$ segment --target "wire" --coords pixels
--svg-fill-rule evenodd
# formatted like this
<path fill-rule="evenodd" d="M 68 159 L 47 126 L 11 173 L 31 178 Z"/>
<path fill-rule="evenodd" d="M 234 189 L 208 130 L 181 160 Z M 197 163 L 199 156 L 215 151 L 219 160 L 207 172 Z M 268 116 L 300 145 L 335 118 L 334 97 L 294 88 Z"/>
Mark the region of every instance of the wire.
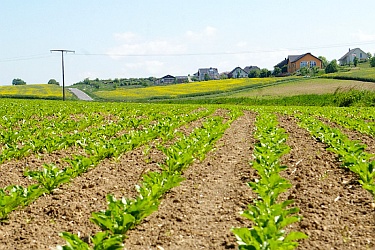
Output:
<path fill-rule="evenodd" d="M 46 58 L 54 56 L 55 55 L 45 54 L 37 54 L 39 55 L 22 56 L 18 57 L 14 57 L 10 58 L 0 59 L 0 62 L 5 62 L 22 61 L 28 60 L 41 59 Z"/>
<path fill-rule="evenodd" d="M 375 44 L 375 41 L 366 41 L 368 42 L 347 43 L 316 46 L 305 47 L 293 48 L 273 49 L 269 50 L 252 50 L 248 51 L 226 52 L 214 52 L 192 53 L 186 53 L 164 54 L 122 54 L 100 53 L 76 53 L 71 56 L 93 56 L 126 57 L 173 57 L 196 56 L 208 56 L 231 55 L 248 54 L 265 53 L 269 53 L 287 51 L 298 51 L 303 50 L 322 49 L 326 49 L 340 47 L 344 47 L 362 45 L 371 44 Z M 25 56 L 0 59 L 0 62 L 6 62 L 21 61 L 39 59 L 53 57 L 56 55 L 50 54 L 40 54 L 36 55 Z"/>
<path fill-rule="evenodd" d="M 297 51 L 303 50 L 320 49 L 326 49 L 338 47 L 343 47 L 361 45 L 371 44 L 375 44 L 375 41 L 370 41 L 366 42 L 350 43 L 340 44 L 336 44 L 316 46 L 309 47 L 289 48 L 269 50 L 257 50 L 249 51 L 227 52 L 217 52 L 195 53 L 186 53 L 164 54 L 122 54 L 100 53 L 77 53 L 74 55 L 81 56 L 101 56 L 122 57 L 171 57 L 194 56 L 205 56 L 228 55 L 248 54 L 263 53 L 269 53 L 285 51 L 292 51 L 290 50 Z"/>

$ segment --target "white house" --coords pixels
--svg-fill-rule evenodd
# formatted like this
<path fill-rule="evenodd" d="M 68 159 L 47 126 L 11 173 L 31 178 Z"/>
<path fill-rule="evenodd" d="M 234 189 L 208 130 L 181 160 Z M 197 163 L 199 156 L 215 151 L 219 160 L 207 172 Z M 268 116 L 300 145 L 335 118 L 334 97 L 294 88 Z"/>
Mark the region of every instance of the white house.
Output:
<path fill-rule="evenodd" d="M 229 78 L 246 78 L 248 77 L 248 73 L 245 71 L 240 67 L 237 67 L 231 71 L 228 75 Z"/>
<path fill-rule="evenodd" d="M 368 54 L 359 48 L 351 49 L 349 47 L 349 51 L 343 56 L 338 60 L 340 64 L 340 65 L 344 65 L 353 63 L 354 58 L 358 58 L 360 62 L 362 60 L 367 60 L 368 58 Z"/>

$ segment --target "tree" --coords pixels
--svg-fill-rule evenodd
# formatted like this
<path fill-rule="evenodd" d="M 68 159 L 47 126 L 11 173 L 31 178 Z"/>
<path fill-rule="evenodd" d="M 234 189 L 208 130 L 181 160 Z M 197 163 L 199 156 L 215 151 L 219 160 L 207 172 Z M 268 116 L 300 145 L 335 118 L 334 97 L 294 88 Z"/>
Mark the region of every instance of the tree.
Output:
<path fill-rule="evenodd" d="M 267 70 L 269 69 L 264 68 L 262 70 L 261 68 L 260 75 L 261 78 L 269 77 L 271 75 L 271 71 Z"/>
<path fill-rule="evenodd" d="M 369 60 L 373 59 L 372 58 L 372 56 L 371 52 L 368 52 L 367 55 Z"/>
<path fill-rule="evenodd" d="M 319 56 L 318 58 L 322 61 L 322 68 L 326 68 L 328 64 L 328 63 L 327 59 L 323 56 Z"/>
<path fill-rule="evenodd" d="M 274 67 L 273 75 L 276 76 L 280 75 L 281 73 L 281 68 L 277 67 Z"/>
<path fill-rule="evenodd" d="M 260 70 L 251 70 L 249 73 L 248 77 L 251 78 L 259 78 L 260 76 Z"/>
<path fill-rule="evenodd" d="M 85 78 L 83 82 L 83 84 L 90 85 L 90 82 L 89 78 Z"/>
<path fill-rule="evenodd" d="M 26 85 L 26 82 L 21 79 L 17 78 L 18 79 L 13 79 L 12 84 L 13 85 Z"/>
<path fill-rule="evenodd" d="M 311 75 L 310 74 L 310 68 L 306 67 L 302 67 L 300 70 L 300 74 L 303 76 Z"/>
<path fill-rule="evenodd" d="M 325 69 L 325 73 L 333 73 L 338 71 L 338 65 L 336 60 L 332 60 L 327 66 Z"/>
<path fill-rule="evenodd" d="M 281 68 L 282 73 L 287 73 L 288 71 L 288 67 L 289 66 L 285 65 Z"/>
<path fill-rule="evenodd" d="M 375 57 L 372 57 L 370 60 L 370 65 L 371 67 L 375 67 Z"/>
<path fill-rule="evenodd" d="M 49 84 L 59 85 L 59 81 L 58 83 L 55 79 L 51 79 L 48 81 L 48 85 Z"/>
<path fill-rule="evenodd" d="M 206 81 L 210 80 L 210 76 L 206 73 L 205 75 L 204 73 L 204 80 Z"/>
<path fill-rule="evenodd" d="M 358 63 L 358 61 L 359 61 L 357 57 L 354 57 L 353 61 L 354 67 L 357 67 Z"/>

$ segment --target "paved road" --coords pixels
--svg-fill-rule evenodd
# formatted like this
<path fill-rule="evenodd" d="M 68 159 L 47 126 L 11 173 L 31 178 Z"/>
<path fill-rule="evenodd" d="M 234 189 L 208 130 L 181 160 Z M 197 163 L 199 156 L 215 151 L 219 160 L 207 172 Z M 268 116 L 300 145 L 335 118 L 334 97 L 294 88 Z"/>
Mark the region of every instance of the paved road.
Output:
<path fill-rule="evenodd" d="M 76 88 L 69 88 L 69 90 L 81 100 L 89 101 L 93 101 L 93 99 L 88 95 L 84 92 Z"/>

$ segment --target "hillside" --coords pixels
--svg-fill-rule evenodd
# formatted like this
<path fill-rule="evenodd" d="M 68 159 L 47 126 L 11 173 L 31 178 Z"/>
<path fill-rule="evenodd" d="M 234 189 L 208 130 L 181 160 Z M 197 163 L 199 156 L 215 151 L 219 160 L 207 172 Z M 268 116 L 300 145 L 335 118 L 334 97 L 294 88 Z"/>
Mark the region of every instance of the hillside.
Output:
<path fill-rule="evenodd" d="M 51 84 L 31 84 L 33 85 L 0 86 L 0 98 L 13 98 L 34 99 L 51 99 L 62 100 L 62 87 L 57 85 Z M 76 99 L 69 91 L 65 90 L 66 99 Z"/>

